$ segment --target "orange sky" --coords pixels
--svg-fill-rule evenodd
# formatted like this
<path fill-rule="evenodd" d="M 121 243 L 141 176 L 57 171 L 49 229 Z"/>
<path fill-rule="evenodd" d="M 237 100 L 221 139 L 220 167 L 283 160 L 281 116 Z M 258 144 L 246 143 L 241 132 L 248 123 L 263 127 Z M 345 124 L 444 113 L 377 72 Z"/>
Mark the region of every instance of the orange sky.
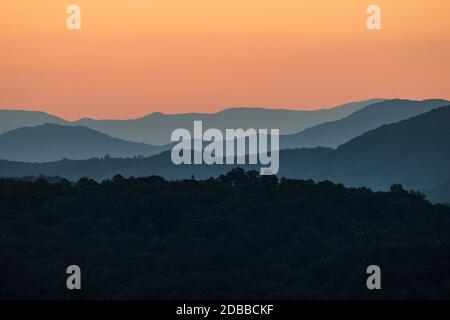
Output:
<path fill-rule="evenodd" d="M 298 108 L 314 108 L 334 105 L 345 102 L 377 97 L 430 98 L 450 98 L 450 0 L 444 0 L 150 0 L 0 0 L 0 108 L 16 108 L 41 110 L 70 119 L 82 117 L 105 118 L 131 118 L 157 111 L 168 113 L 191 112 L 213 112 L 230 106 L 256 106 Z M 382 31 L 369 31 L 366 27 L 366 9 L 369 4 L 378 4 L 382 10 Z M 66 30 L 66 9 L 69 4 L 79 4 L 82 14 L 82 31 Z"/>

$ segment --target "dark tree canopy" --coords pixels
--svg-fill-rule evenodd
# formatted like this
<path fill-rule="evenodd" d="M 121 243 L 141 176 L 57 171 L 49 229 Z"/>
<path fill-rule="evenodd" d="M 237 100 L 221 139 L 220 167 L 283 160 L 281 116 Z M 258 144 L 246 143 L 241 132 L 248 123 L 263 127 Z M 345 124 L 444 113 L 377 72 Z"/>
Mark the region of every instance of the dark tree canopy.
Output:
<path fill-rule="evenodd" d="M 373 192 L 366 188 L 348 188 L 334 183 L 261 177 L 256 173 L 236 169 L 218 178 L 199 181 L 193 179 L 169 182 L 160 177 L 126 178 L 118 175 L 101 183 L 85 178 L 73 184 L 63 180 L 50 181 L 0 180 L 0 298 L 144 298 L 148 299 L 235 298 L 289 299 L 358 298 L 450 298 L 450 207 L 443 205 L 432 205 L 419 193 L 405 191 L 400 185 L 393 186 L 390 192 Z M 73 264 L 81 266 L 83 291 L 74 292 L 66 289 L 66 267 Z M 366 287 L 366 267 L 375 264 L 382 269 L 382 291 L 369 291 Z"/>

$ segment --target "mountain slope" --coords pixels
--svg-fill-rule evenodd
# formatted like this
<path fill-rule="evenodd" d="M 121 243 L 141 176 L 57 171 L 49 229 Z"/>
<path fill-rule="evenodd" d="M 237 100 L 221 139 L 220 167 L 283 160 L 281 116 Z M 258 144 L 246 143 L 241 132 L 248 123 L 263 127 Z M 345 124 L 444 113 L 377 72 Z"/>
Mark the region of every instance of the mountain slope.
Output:
<path fill-rule="evenodd" d="M 377 99 L 347 104 L 330 109 L 325 109 L 310 111 L 284 110 L 280 109 L 248 108 L 231 108 L 215 114 L 193 113 L 188 114 L 168 115 L 160 113 L 155 113 L 142 118 L 130 120 L 103 120 L 81 119 L 74 124 L 85 126 L 112 136 L 130 141 L 143 142 L 155 145 L 169 144 L 172 131 L 178 128 L 191 129 L 195 120 L 201 120 L 205 129 L 210 128 L 216 128 L 222 130 L 229 128 L 241 128 L 245 129 L 252 128 L 258 129 L 279 128 L 282 134 L 293 134 L 318 124 L 343 118 L 354 112 L 371 104 L 383 100 Z"/>
<path fill-rule="evenodd" d="M 72 185 L 64 181 L 54 184 L 39 180 L 35 182 L 0 180 L 0 239 L 1 275 L 0 300 L 34 299 L 88 300 L 117 299 L 191 300 L 198 299 L 257 300 L 387 299 L 450 299 L 450 207 L 432 205 L 414 193 L 409 193 L 397 188 L 390 192 L 372 192 L 366 189 L 352 189 L 326 182 L 318 184 L 300 180 L 277 180 L 272 177 L 260 178 L 252 173 L 236 170 L 218 178 L 206 181 L 166 181 L 157 177 L 125 179 L 118 177 L 99 184 L 85 178 Z M 64 290 L 66 281 L 65 269 L 71 262 L 82 265 L 82 294 Z M 366 290 L 366 267 L 375 263 L 382 266 L 382 290 Z M 234 316 L 234 319 L 254 319 L 259 317 Z M 200 319 L 204 317 L 181 317 L 179 319 Z M 158 319 L 169 319 L 173 317 L 148 317 Z M 296 319 L 286 316 L 280 319 Z"/>
<path fill-rule="evenodd" d="M 0 110 L 0 134 L 16 129 L 23 127 L 32 127 L 41 125 L 47 123 L 66 125 L 70 124 L 70 122 L 58 117 L 42 112 L 31 111 L 17 110 Z"/>
<path fill-rule="evenodd" d="M 397 123 L 386 125 L 366 133 L 354 139 L 334 150 L 325 148 L 281 150 L 280 155 L 280 167 L 279 176 L 294 178 L 312 179 L 317 181 L 330 180 L 350 186 L 365 186 L 377 189 L 386 189 L 394 183 L 401 183 L 408 189 L 426 190 L 444 181 L 450 174 L 450 125 L 450 105 Z M 190 178 L 193 174 L 196 178 L 206 178 L 224 173 L 237 165 L 187 165 L 175 166 L 171 161 L 169 151 L 152 157 L 139 159 L 117 159 L 74 161 L 67 160 L 42 164 L 34 164 L 0 161 L 0 176 L 19 176 L 34 175 L 61 176 L 74 180 L 87 176 L 98 179 L 110 178 L 116 174 L 127 176 L 141 176 L 158 175 L 170 179 Z M 259 170 L 260 165 L 238 165 L 242 168 Z"/>
<path fill-rule="evenodd" d="M 450 174 L 450 125 L 450 106 L 446 106 L 398 123 L 383 126 L 354 139 L 338 148 L 334 158 L 340 169 L 346 169 L 347 175 L 352 174 L 358 177 L 358 181 L 362 181 L 359 171 L 366 172 L 368 178 L 372 176 L 374 181 L 381 172 L 385 176 L 418 189 L 425 186 L 434 185 L 436 181 L 444 181 Z M 350 157 L 352 162 L 347 162 Z"/>
<path fill-rule="evenodd" d="M 341 182 L 349 186 L 366 186 L 378 189 L 385 189 L 394 183 L 401 183 L 409 188 L 418 189 L 425 189 L 443 181 L 446 177 L 450 176 L 450 145 L 448 141 L 450 137 L 450 106 L 446 106 L 412 118 L 396 123 L 382 126 L 366 133 L 346 143 L 335 150 L 329 149 L 327 153 L 321 155 L 316 151 L 313 155 L 308 157 L 314 159 L 305 164 L 307 153 L 317 149 L 288 150 L 281 159 L 280 174 L 292 177 L 305 177 L 320 180 L 328 179 L 337 182 Z"/>
<path fill-rule="evenodd" d="M 0 135 L 0 159 L 33 162 L 57 161 L 64 158 L 73 159 L 88 159 L 94 157 L 102 157 L 107 154 L 112 157 L 131 157 L 139 155 L 148 156 L 156 154 L 170 147 L 157 147 L 144 144 L 140 144 L 116 139 L 88 128 L 77 126 L 64 126 L 53 124 L 45 124 L 37 127 L 26 127 L 10 131 Z"/>
<path fill-rule="evenodd" d="M 391 100 L 372 104 L 354 113 L 343 119 L 325 123 L 309 128 L 297 134 L 281 137 L 281 144 L 282 148 L 311 148 L 320 146 L 323 147 L 335 148 L 352 139 L 368 131 L 376 128 L 384 124 L 394 123 L 432 110 L 449 104 L 447 100 L 426 100 L 422 101 L 400 100 Z"/>

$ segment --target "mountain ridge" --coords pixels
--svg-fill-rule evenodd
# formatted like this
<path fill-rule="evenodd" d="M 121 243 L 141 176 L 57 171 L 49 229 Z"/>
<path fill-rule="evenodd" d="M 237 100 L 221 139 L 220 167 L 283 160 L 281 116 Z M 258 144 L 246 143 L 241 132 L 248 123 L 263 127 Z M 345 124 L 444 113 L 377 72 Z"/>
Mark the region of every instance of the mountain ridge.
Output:
<path fill-rule="evenodd" d="M 68 125 L 71 123 L 64 119 L 42 111 L 35 111 L 19 110 L 0 109 L 0 134 L 23 127 L 31 127 L 47 123 L 51 123 L 63 125 Z"/>
<path fill-rule="evenodd" d="M 204 128 L 216 128 L 220 129 L 233 128 L 280 128 L 282 133 L 295 133 L 312 126 L 332 120 L 340 119 L 372 103 L 383 101 L 383 99 L 371 99 L 365 101 L 353 102 L 327 109 L 307 110 L 281 109 L 256 107 L 248 108 L 242 107 L 230 108 L 214 113 L 165 114 L 161 112 L 155 112 L 145 116 L 134 119 L 115 120 L 82 118 L 75 121 L 70 121 L 41 112 L 29 111 L 0 110 L 0 134 L 23 127 L 29 127 L 49 123 L 54 123 L 64 125 L 78 125 L 90 128 L 115 138 L 135 142 L 161 146 L 170 143 L 171 132 L 176 129 L 190 127 L 194 120 L 204 120 Z"/>
<path fill-rule="evenodd" d="M 448 100 L 434 99 L 430 99 L 418 101 L 401 99 L 395 99 L 371 104 L 357 111 L 342 119 L 324 123 L 304 130 L 296 134 L 281 137 L 281 148 L 299 148 L 303 147 L 310 148 L 319 146 L 324 147 L 335 148 L 368 131 L 383 125 L 397 122 L 432 110 L 450 104 Z"/>
<path fill-rule="evenodd" d="M 57 124 L 47 124 L 49 123 L 33 127 L 23 127 L 9 131 L 0 135 L 0 158 L 6 160 L 33 162 L 45 162 L 59 160 L 66 158 L 77 160 L 81 160 L 108 155 L 114 157 L 150 156 L 162 152 L 171 146 L 166 146 L 162 147 L 136 143 L 114 138 L 89 128 L 78 126 L 65 126 Z"/>
<path fill-rule="evenodd" d="M 280 170 L 278 176 L 292 178 L 311 179 L 317 181 L 329 180 L 349 186 L 368 187 L 377 190 L 384 190 L 394 183 L 400 183 L 409 189 L 422 190 L 430 188 L 450 177 L 450 144 L 441 142 L 450 137 L 450 106 L 445 106 L 400 122 L 383 126 L 368 132 L 335 149 L 328 148 L 298 149 L 287 149 L 280 152 Z M 171 180 L 188 179 L 193 175 L 197 178 L 207 178 L 219 175 L 239 166 L 247 170 L 258 170 L 261 165 L 187 165 L 175 166 L 170 159 L 170 151 L 153 156 L 139 159 L 93 159 L 78 161 L 69 160 L 40 164 L 0 161 L 0 176 L 28 176 L 35 175 L 60 176 L 75 180 L 85 176 L 101 180 L 120 174 L 124 176 L 144 176 L 157 175 Z"/>
<path fill-rule="evenodd" d="M 160 113 L 133 120 L 92 120 L 88 119 L 76 121 L 76 124 L 88 127 L 115 137 L 130 141 L 159 145 L 170 143 L 170 136 L 172 131 L 178 128 L 190 128 L 195 120 L 203 121 L 204 128 L 216 128 L 222 130 L 229 128 L 241 128 L 245 129 L 252 128 L 279 128 L 282 134 L 299 132 L 306 128 L 332 120 L 340 119 L 356 111 L 380 100 L 379 98 L 346 104 L 329 109 L 311 110 L 307 111 L 303 110 L 276 109 L 264 108 L 231 108 L 213 114 L 201 113 L 194 113 L 167 115 Z"/>

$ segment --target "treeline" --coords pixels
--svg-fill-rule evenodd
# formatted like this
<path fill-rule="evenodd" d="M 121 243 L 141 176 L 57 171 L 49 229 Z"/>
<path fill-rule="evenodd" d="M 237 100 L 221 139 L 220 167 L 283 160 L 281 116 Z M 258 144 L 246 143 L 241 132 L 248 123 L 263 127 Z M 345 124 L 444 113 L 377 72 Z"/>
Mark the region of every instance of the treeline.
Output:
<path fill-rule="evenodd" d="M 157 176 L 125 179 L 120 176 L 98 183 L 85 177 L 73 185 L 64 179 L 50 184 L 44 178 L 35 181 L 13 180 L 0 180 L 0 298 L 77 298 L 82 299 L 115 298 L 125 299 L 256 298 L 269 299 L 380 298 L 395 299 L 418 298 L 450 298 L 450 206 L 430 204 L 421 193 L 407 192 L 399 185 L 392 186 L 390 192 L 373 192 L 366 188 L 349 188 L 329 182 L 281 179 L 271 176 L 260 177 L 256 172 L 236 169 L 215 179 L 200 181 L 194 179 L 169 182 Z M 69 291 L 66 287 L 66 268 L 70 265 L 80 265 L 82 272 L 82 291 Z M 382 274 L 382 290 L 369 291 L 366 286 L 366 267 L 374 264 L 380 266 Z"/>

